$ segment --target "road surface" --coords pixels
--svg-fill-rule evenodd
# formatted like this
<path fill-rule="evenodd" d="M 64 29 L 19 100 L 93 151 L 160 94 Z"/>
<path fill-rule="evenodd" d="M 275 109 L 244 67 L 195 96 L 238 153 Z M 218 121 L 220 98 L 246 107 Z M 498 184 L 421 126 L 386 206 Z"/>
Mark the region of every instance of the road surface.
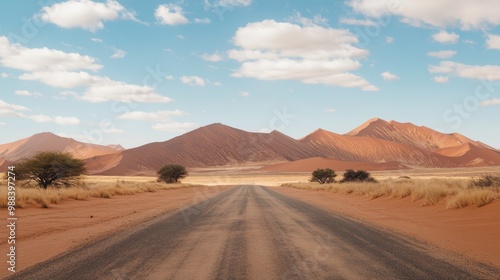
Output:
<path fill-rule="evenodd" d="M 427 245 L 397 234 L 335 214 L 329 213 L 312 205 L 290 198 L 265 187 L 257 186 L 239 186 L 217 194 L 203 202 L 138 226 L 76 249 L 54 259 L 44 262 L 13 275 L 10 279 L 183 279 L 402 279 L 494 279 L 500 275 L 498 270 L 470 262 L 448 257 Z"/>

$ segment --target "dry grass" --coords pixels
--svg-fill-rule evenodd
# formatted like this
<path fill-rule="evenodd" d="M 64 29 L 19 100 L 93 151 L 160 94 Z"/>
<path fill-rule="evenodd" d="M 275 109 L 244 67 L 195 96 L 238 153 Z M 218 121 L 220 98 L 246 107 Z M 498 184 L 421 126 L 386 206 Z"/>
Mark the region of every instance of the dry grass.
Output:
<path fill-rule="evenodd" d="M 168 184 L 157 182 L 154 178 L 140 177 L 136 178 L 132 177 L 125 177 L 121 178 L 115 177 L 107 177 L 89 176 L 89 177 L 76 181 L 74 185 L 66 188 L 55 188 L 43 189 L 33 186 L 23 185 L 18 181 L 16 188 L 16 208 L 22 208 L 31 205 L 37 205 L 44 208 L 48 208 L 52 204 L 58 204 L 65 200 L 71 199 L 76 200 L 87 200 L 92 197 L 109 199 L 116 195 L 130 195 L 147 192 L 154 192 L 161 190 L 175 189 L 189 187 L 194 185 L 180 184 Z M 3 208 L 7 207 L 7 188 L 0 188 L 0 207 Z M 7 185 L 6 181 L 2 180 L 0 184 Z"/>
<path fill-rule="evenodd" d="M 412 202 L 421 201 L 423 206 L 435 205 L 441 202 L 449 209 L 463 208 L 470 205 L 481 207 L 490 203 L 500 198 L 500 187 L 482 188 L 470 185 L 470 180 L 444 178 L 446 179 L 402 179 L 389 179 L 383 180 L 376 184 L 370 183 L 342 183 L 326 184 L 322 185 L 318 183 L 290 183 L 284 184 L 281 186 L 310 190 L 324 190 L 344 194 L 351 194 L 361 196 L 365 196 L 371 199 L 375 199 L 381 197 L 387 197 L 400 198 L 411 197 Z"/>

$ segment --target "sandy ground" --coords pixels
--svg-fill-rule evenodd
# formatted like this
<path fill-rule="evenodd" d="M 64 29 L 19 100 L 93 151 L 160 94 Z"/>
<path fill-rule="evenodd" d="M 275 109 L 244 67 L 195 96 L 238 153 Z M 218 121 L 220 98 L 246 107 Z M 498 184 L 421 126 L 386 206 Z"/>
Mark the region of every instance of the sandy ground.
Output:
<path fill-rule="evenodd" d="M 211 197 L 224 190 L 229 188 L 227 185 L 222 187 L 193 187 L 182 189 L 157 191 L 153 193 L 146 193 L 124 196 L 114 196 L 110 199 L 98 198 L 92 198 L 86 201 L 67 200 L 57 205 L 52 205 L 47 209 L 36 207 L 30 207 L 17 210 L 16 245 L 17 262 L 16 267 L 18 271 L 92 241 L 100 237 L 124 228 L 129 228 L 151 218 L 176 210 L 182 207 L 189 206 Z M 0 236 L 5 237 L 0 240 L 0 252 L 7 252 L 7 226 L 1 226 Z M 0 272 L 0 279 L 11 273 L 3 263 Z M 7 224 L 7 210 L 2 208 L 0 218 Z"/>
<path fill-rule="evenodd" d="M 335 213 L 339 213 L 381 226 L 391 230 L 415 237 L 444 249 L 450 250 L 478 261 L 488 263 L 500 268 L 500 201 L 496 201 L 488 205 L 478 208 L 471 206 L 466 208 L 450 210 L 440 205 L 422 207 L 422 201 L 412 202 L 410 197 L 402 199 L 388 198 L 379 198 L 372 200 L 366 197 L 340 194 L 324 191 L 311 191 L 280 187 L 272 189 L 288 196 L 316 205 Z"/>

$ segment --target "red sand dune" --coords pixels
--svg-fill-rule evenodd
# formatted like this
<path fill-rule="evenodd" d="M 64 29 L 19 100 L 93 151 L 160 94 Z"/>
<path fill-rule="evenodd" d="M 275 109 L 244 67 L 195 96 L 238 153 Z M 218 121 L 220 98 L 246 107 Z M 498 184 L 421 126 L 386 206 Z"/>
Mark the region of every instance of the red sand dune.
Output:
<path fill-rule="evenodd" d="M 115 148 L 104 146 L 79 142 L 73 139 L 61 137 L 48 132 L 46 132 L 33 135 L 33 136 L 10 143 L 0 145 L 0 158 L 1 158 L 11 161 L 16 161 L 25 157 L 30 157 L 40 151 L 48 151 L 67 152 L 78 158 L 87 158 L 107 154 L 116 153 L 118 148 Z"/>
<path fill-rule="evenodd" d="M 349 169 L 374 171 L 385 170 L 407 169 L 408 168 L 397 162 L 376 163 L 370 162 L 354 162 L 344 161 L 328 158 L 314 157 L 316 158 L 311 158 L 288 162 L 269 165 L 262 168 L 259 170 L 273 172 L 311 172 L 319 168 L 329 168 L 337 171 L 341 171 Z"/>
<path fill-rule="evenodd" d="M 86 159 L 87 167 L 91 174 L 111 175 L 154 175 L 161 166 L 168 163 L 176 163 L 191 167 L 231 166 L 250 163 L 256 163 L 265 165 L 309 159 L 308 164 L 317 164 L 313 158 L 327 158 L 341 162 L 345 162 L 346 166 L 364 166 L 369 170 L 396 169 L 400 166 L 413 167 L 451 167 L 500 166 L 500 152 L 480 142 L 474 141 L 460 134 L 444 134 L 425 127 L 421 127 L 408 123 L 389 122 L 379 119 L 372 119 L 346 134 L 342 135 L 319 129 L 301 139 L 297 140 L 276 131 L 269 133 L 252 133 L 217 123 L 202 127 L 167 141 L 151 143 L 123 151 L 119 145 L 111 147 L 80 143 L 72 139 L 59 137 L 50 133 L 43 133 L 8 144 L 0 145 L 0 157 L 9 161 L 15 161 L 23 157 L 28 157 L 41 150 L 48 150 L 69 152 L 80 158 Z M 281 171 L 294 171 L 304 162 L 279 165 Z M 291 169 L 286 170 L 285 165 Z"/>

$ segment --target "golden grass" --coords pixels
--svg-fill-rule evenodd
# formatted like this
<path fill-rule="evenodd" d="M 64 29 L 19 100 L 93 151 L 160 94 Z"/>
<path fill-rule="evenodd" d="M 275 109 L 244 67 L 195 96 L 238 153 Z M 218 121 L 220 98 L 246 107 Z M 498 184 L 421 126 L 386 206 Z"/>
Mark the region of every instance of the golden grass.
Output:
<path fill-rule="evenodd" d="M 435 178 L 430 179 L 389 179 L 383 180 L 378 183 L 342 183 L 326 184 L 322 185 L 318 183 L 290 183 L 282 184 L 283 187 L 289 187 L 308 190 L 324 190 L 342 194 L 351 194 L 361 196 L 365 196 L 372 200 L 381 197 L 387 197 L 400 198 L 411 197 L 412 202 L 421 201 L 423 206 L 437 205 L 441 202 L 449 209 L 463 208 L 470 205 L 481 207 L 490 203 L 500 198 L 500 187 L 479 188 L 468 185 L 470 180 L 445 178 L 441 179 Z"/>
<path fill-rule="evenodd" d="M 37 205 L 44 208 L 48 208 L 52 204 L 58 204 L 65 200 L 71 199 L 76 200 L 87 200 L 90 198 L 102 198 L 109 199 L 116 195 L 130 195 L 147 192 L 155 192 L 159 190 L 163 190 L 176 189 L 194 186 L 180 183 L 174 184 L 168 184 L 157 182 L 153 178 L 135 177 L 112 178 L 106 177 L 91 176 L 77 181 L 69 187 L 56 188 L 50 187 L 46 190 L 38 187 L 22 185 L 19 181 L 16 187 L 16 208 L 22 208 L 31 205 Z M 0 188 L 0 207 L 5 209 L 8 205 L 7 188 Z M 6 181 L 0 181 L 0 184 L 7 185 Z"/>

